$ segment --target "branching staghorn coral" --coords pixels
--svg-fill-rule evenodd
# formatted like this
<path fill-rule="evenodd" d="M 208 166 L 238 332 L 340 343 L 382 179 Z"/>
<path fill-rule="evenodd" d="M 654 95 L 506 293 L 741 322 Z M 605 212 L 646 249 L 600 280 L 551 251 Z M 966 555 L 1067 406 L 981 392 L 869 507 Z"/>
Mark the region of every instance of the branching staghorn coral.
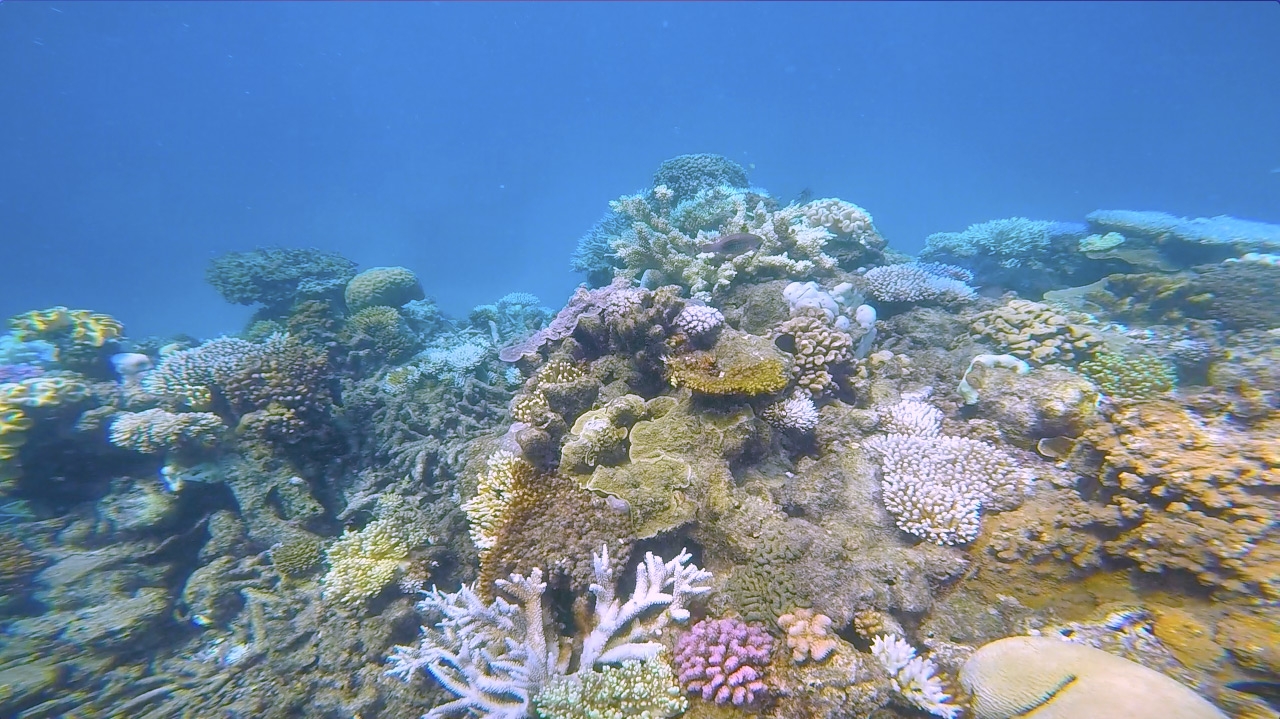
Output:
<path fill-rule="evenodd" d="M 492 719 L 525 719 L 533 714 L 533 699 L 547 685 L 564 677 L 583 677 L 597 672 L 597 666 L 628 661 L 645 661 L 657 657 L 665 648 L 655 640 L 672 620 L 681 624 L 689 619 L 688 601 L 709 591 L 710 574 L 689 563 L 691 556 L 686 551 L 667 562 L 649 552 L 636 570 L 635 589 L 626 603 L 615 598 L 615 569 L 606 545 L 594 559 L 595 582 L 589 587 L 594 603 L 589 631 L 584 631 L 575 671 L 569 671 L 573 654 L 560 651 L 569 638 L 561 637 L 547 620 L 546 584 L 539 569 L 498 582 L 500 597 L 486 605 L 469 586 L 448 594 L 433 587 L 419 604 L 420 611 L 443 617 L 434 627 L 424 627 L 418 644 L 395 647 L 388 659 L 391 666 L 387 673 L 407 681 L 420 670 L 426 672 L 458 698 L 428 711 L 424 719 L 463 716 L 471 713 Z"/>

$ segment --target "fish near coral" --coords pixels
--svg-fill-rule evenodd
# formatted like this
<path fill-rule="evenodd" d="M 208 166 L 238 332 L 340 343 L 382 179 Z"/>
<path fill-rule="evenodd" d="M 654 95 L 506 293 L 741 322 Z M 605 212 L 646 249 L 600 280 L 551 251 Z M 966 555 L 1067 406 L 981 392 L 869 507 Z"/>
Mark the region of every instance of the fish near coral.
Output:
<path fill-rule="evenodd" d="M 699 248 L 700 253 L 710 253 L 730 257 L 745 254 L 759 249 L 763 243 L 763 238 L 751 233 L 734 233 L 723 235 Z"/>

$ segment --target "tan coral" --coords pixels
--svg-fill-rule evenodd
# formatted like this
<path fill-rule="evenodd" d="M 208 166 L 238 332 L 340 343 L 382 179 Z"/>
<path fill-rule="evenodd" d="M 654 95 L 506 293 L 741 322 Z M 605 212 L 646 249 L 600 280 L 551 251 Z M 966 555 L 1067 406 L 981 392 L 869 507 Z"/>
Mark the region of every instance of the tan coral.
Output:
<path fill-rule="evenodd" d="M 809 310 L 782 323 L 777 330 L 777 335 L 790 337 L 794 345 L 792 372 L 798 385 L 816 397 L 833 390 L 835 385 L 834 373 L 847 373 L 852 359 L 852 340 L 850 335 L 833 327 L 819 310 Z"/>
<path fill-rule="evenodd" d="M 832 619 L 824 614 L 816 614 L 810 609 L 801 608 L 778 617 L 777 622 L 786 633 L 786 643 L 792 654 L 792 661 L 798 664 L 811 660 L 815 662 L 824 662 L 836 649 L 838 643 L 831 629 Z"/>
<path fill-rule="evenodd" d="M 1023 299 L 1013 299 L 1002 306 L 977 314 L 969 324 L 973 333 L 993 341 L 1014 355 L 1036 365 L 1055 363 L 1072 364 L 1089 358 L 1102 347 L 1103 339 L 1091 325 L 1089 318 L 1079 313 L 1062 313 L 1045 304 Z"/>

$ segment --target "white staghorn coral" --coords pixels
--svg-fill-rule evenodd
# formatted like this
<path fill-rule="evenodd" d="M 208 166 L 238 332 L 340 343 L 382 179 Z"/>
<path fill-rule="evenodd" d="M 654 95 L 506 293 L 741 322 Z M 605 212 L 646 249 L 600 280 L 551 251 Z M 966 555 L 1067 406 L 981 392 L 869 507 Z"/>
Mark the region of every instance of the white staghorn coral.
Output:
<path fill-rule="evenodd" d="M 419 669 L 427 672 L 458 698 L 428 711 L 423 719 L 462 716 L 471 713 L 493 719 L 524 719 L 532 714 L 532 698 L 553 678 L 587 675 L 599 665 L 654 658 L 664 649 L 656 640 L 669 622 L 683 623 L 689 618 L 688 600 L 709 591 L 710 573 L 688 563 L 692 556 L 685 551 L 668 562 L 649 553 L 636 569 L 635 589 L 626 603 L 616 599 L 614 570 L 606 545 L 593 561 L 595 580 L 589 588 L 594 600 L 592 630 L 583 638 L 575 672 L 569 672 L 572 653 L 560 651 L 571 640 L 555 633 L 545 613 L 544 594 L 547 586 L 539 569 L 496 582 L 498 590 L 515 601 L 499 597 L 486 606 L 469 586 L 448 594 L 433 588 L 419 604 L 420 611 L 444 615 L 434 628 L 424 627 L 418 644 L 395 647 L 388 659 L 392 666 L 387 673 L 408 681 Z"/>

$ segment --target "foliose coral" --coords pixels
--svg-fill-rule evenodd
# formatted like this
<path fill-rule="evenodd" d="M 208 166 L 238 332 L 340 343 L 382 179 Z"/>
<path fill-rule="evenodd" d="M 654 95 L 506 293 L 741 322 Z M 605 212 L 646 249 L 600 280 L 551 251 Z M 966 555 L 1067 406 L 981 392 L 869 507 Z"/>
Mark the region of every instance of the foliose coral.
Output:
<path fill-rule="evenodd" d="M 398 307 L 412 301 L 425 299 L 425 293 L 416 275 L 407 268 L 395 266 L 370 268 L 354 276 L 347 284 L 344 293 L 344 298 L 349 311 L 356 312 L 367 307 L 376 306 Z"/>
<path fill-rule="evenodd" d="M 247 305 L 262 304 L 271 310 L 284 311 L 298 299 L 302 286 L 308 283 L 345 282 L 355 275 L 355 263 L 336 253 L 313 249 L 265 248 L 246 252 L 232 252 L 213 259 L 206 270 L 206 279 L 228 302 Z"/>
<path fill-rule="evenodd" d="M 735 618 L 705 619 L 695 624 L 677 640 L 674 658 L 680 683 L 688 692 L 700 695 L 704 701 L 742 706 L 762 701 L 768 690 L 765 680 L 774 639 L 759 626 L 749 625 Z"/>
<path fill-rule="evenodd" d="M 709 591 L 710 574 L 689 563 L 691 556 L 685 552 L 666 562 L 649 552 L 636 570 L 634 591 L 625 603 L 615 598 L 615 567 L 605 547 L 593 560 L 592 613 L 580 630 L 581 651 L 561 653 L 562 639 L 547 619 L 546 584 L 539 569 L 496 582 L 502 595 L 487 605 L 468 586 L 449 594 L 433 588 L 419 604 L 421 612 L 443 617 L 435 627 L 424 627 L 420 641 L 412 646 L 396 646 L 388 659 L 392 666 L 387 673 L 408 680 L 419 671 L 426 671 L 458 699 L 432 708 L 425 717 L 435 719 L 471 712 L 494 719 L 526 719 L 533 710 L 533 700 L 541 690 L 558 677 L 585 676 L 608 664 L 655 659 L 665 649 L 655 640 L 672 621 L 683 623 L 689 620 L 688 602 Z M 569 670 L 576 653 L 576 671 Z"/>

